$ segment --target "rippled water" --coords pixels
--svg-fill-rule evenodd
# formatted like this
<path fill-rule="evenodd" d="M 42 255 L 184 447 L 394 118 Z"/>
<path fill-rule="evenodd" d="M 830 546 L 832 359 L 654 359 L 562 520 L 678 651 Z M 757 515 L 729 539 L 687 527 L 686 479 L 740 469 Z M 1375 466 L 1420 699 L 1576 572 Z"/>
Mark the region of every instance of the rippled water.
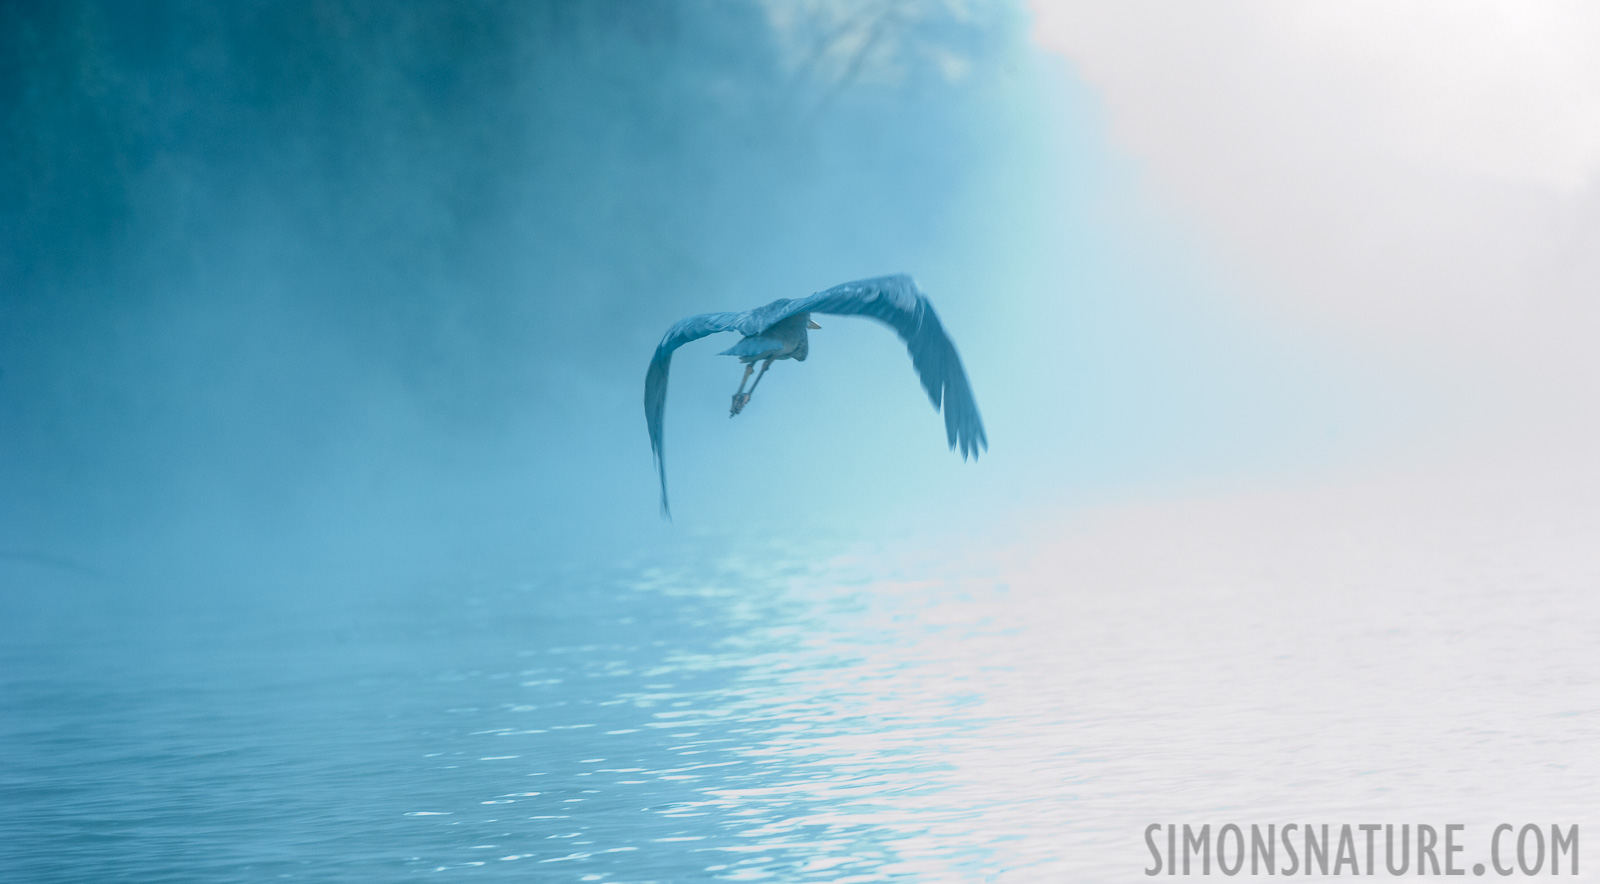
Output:
<path fill-rule="evenodd" d="M 977 726 L 970 687 L 934 681 L 916 632 L 856 629 L 881 586 L 838 583 L 772 552 L 753 562 L 722 556 L 687 569 L 619 568 L 393 591 L 341 603 L 305 598 L 103 608 L 96 590 L 48 600 L 11 598 L 32 620 L 9 633 L 5 659 L 6 865 L 33 878 L 220 880 L 462 874 L 558 880 L 682 880 L 689 878 L 823 880 L 985 866 L 988 845 L 920 839 L 919 809 L 949 767 L 941 754 Z M 866 662 L 887 650 L 902 651 L 891 664 Z M 902 694 L 896 707 L 878 703 L 889 689 Z M 959 634 L 981 640 L 984 628 L 967 624 Z"/>
<path fill-rule="evenodd" d="M 135 600 L 13 567 L 3 644 L 4 761 L 0 851 L 6 880 L 390 880 L 409 876 L 550 881 L 823 880 L 1118 880 L 1143 877 L 1142 827 L 1151 822 L 1582 822 L 1599 793 L 1600 693 L 1591 654 L 1600 628 L 1594 494 L 1499 498 L 1493 505 L 1387 492 L 1146 508 L 1035 521 L 933 552 L 828 546 L 690 552 L 673 559 L 355 592 L 313 585 L 266 598 L 219 587 L 214 599 Z"/>

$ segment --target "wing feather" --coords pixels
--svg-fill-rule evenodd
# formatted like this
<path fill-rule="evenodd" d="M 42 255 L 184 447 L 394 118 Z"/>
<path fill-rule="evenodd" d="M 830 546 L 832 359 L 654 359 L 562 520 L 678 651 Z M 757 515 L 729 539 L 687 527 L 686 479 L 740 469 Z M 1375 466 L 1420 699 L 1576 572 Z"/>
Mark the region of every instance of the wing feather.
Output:
<path fill-rule="evenodd" d="M 762 313 L 761 319 L 769 325 L 800 312 L 868 316 L 893 327 L 905 343 L 921 383 L 935 410 L 943 410 L 949 447 L 975 459 L 987 446 L 987 439 L 971 387 L 955 347 L 929 301 L 910 276 L 902 274 L 845 283 L 798 300 L 775 303 L 752 313 Z"/>
<path fill-rule="evenodd" d="M 644 401 L 649 437 L 660 482 L 662 515 L 670 520 L 663 451 L 665 403 L 671 359 L 674 351 L 685 344 L 714 333 L 726 331 L 739 331 L 749 323 L 750 311 L 700 314 L 683 319 L 670 328 L 657 347 L 647 372 Z"/>

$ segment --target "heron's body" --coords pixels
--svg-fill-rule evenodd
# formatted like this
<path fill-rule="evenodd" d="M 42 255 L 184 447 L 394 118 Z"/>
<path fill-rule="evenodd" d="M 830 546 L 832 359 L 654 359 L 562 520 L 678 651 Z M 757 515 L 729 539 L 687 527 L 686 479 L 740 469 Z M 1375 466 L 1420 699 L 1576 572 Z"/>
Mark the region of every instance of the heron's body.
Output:
<path fill-rule="evenodd" d="M 742 363 L 749 364 L 766 360 L 787 360 L 804 361 L 807 357 L 809 348 L 807 331 L 810 320 L 809 312 L 787 317 L 755 335 L 748 335 L 733 346 L 719 354 L 738 357 Z"/>
<path fill-rule="evenodd" d="M 646 378 L 645 401 L 647 424 L 661 484 L 662 513 L 669 516 L 663 451 L 665 395 L 672 354 L 681 345 L 713 333 L 733 331 L 744 337 L 722 354 L 738 357 L 746 370 L 730 407 L 730 416 L 739 414 L 774 361 L 785 360 L 805 361 L 809 351 L 808 329 L 821 328 L 810 319 L 813 313 L 866 316 L 891 326 L 905 342 L 917 374 L 936 411 L 943 408 L 948 444 L 965 458 L 987 447 L 986 436 L 961 361 L 926 296 L 909 276 L 897 275 L 846 283 L 798 300 L 780 299 L 746 312 L 711 313 L 688 317 L 670 328 L 657 347 Z M 744 387 L 759 361 L 762 370 L 747 394 Z"/>

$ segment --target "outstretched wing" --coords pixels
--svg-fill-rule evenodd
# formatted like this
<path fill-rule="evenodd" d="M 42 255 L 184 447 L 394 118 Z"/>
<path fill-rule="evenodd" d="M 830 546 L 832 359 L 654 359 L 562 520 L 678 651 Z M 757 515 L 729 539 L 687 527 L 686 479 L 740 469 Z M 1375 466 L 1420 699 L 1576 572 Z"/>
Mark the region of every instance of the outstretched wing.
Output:
<path fill-rule="evenodd" d="M 663 423 L 669 371 L 673 352 L 680 346 L 711 334 L 726 331 L 738 331 L 749 318 L 749 312 L 704 313 L 680 321 L 670 328 L 659 344 L 648 369 L 645 386 L 645 408 L 649 437 L 660 480 L 662 514 L 670 519 L 665 474 L 663 447 Z"/>
<path fill-rule="evenodd" d="M 987 439 L 973 394 L 956 350 L 929 301 L 910 276 L 903 274 L 845 283 L 801 299 L 791 301 L 772 312 L 771 323 L 802 312 L 868 316 L 893 327 L 906 344 L 916 372 L 936 411 L 943 407 L 948 443 L 952 450 L 959 449 L 963 459 L 987 448 Z M 768 312 L 775 304 L 761 310 Z"/>

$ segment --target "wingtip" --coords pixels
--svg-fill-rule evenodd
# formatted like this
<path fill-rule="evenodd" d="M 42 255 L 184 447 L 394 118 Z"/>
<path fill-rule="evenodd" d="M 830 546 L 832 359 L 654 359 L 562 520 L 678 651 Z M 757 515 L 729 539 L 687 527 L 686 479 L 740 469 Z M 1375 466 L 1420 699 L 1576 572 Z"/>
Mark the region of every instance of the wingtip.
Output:
<path fill-rule="evenodd" d="M 976 461 L 980 458 L 980 454 L 988 450 L 987 436 L 980 434 L 974 437 L 952 438 L 949 443 L 949 448 L 954 451 L 958 449 L 964 462 L 970 459 Z"/>

